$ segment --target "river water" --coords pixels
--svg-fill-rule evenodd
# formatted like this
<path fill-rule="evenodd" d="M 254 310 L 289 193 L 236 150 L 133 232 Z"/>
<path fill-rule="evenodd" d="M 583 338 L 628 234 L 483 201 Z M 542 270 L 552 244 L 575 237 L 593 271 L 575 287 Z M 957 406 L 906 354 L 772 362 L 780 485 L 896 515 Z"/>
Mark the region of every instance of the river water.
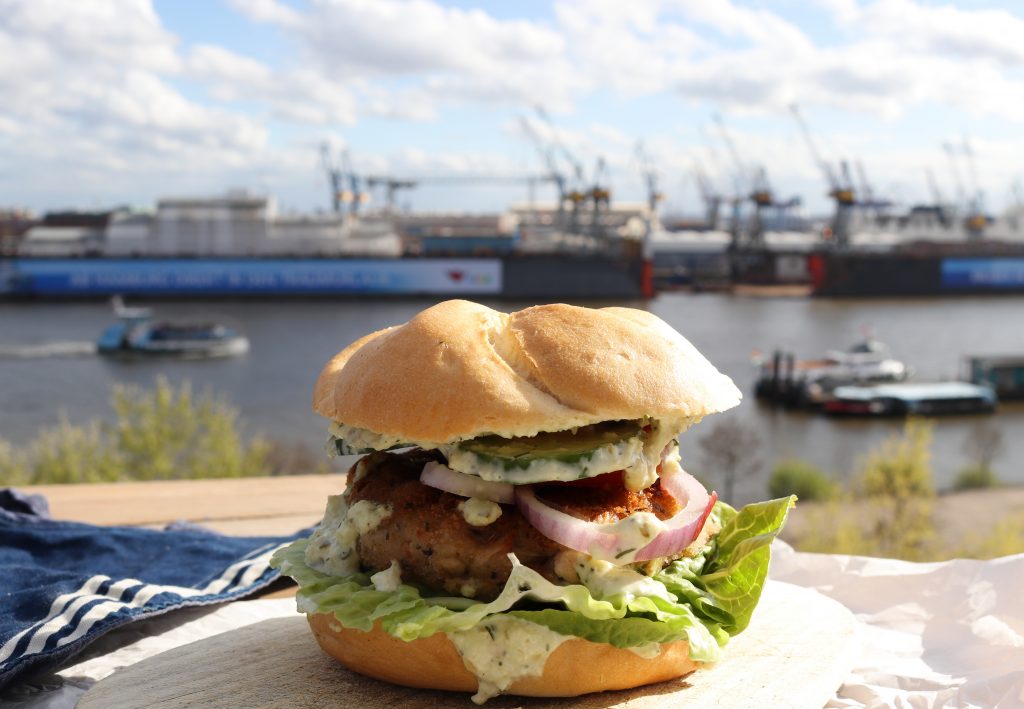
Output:
<path fill-rule="evenodd" d="M 0 437 L 19 445 L 32 439 L 40 427 L 54 425 L 62 415 L 75 424 L 112 416 L 108 401 L 112 384 L 120 382 L 150 386 L 159 374 L 174 382 L 190 381 L 195 389 L 209 389 L 238 407 L 248 432 L 322 449 L 327 424 L 309 410 L 312 386 L 322 364 L 340 348 L 367 332 L 404 321 L 434 300 L 335 300 L 270 302 L 202 301 L 155 303 L 157 314 L 170 320 L 216 320 L 237 326 L 251 338 L 251 352 L 235 359 L 196 361 L 121 361 L 90 354 L 90 344 L 113 319 L 105 303 L 54 303 L 0 304 Z M 688 337 L 717 367 L 734 379 L 747 397 L 741 406 L 717 418 L 738 417 L 758 431 L 762 444 L 756 457 L 761 469 L 737 485 L 737 498 L 748 500 L 763 496 L 770 467 L 781 458 L 794 457 L 809 459 L 843 481 L 853 474 L 867 451 L 903 424 L 892 420 L 839 420 L 775 410 L 756 404 L 751 393 L 755 374 L 750 353 L 784 347 L 804 357 L 818 356 L 832 348 L 843 348 L 860 338 L 867 327 L 915 370 L 917 379 L 953 378 L 961 373 L 966 354 L 1024 354 L 1024 297 L 849 301 L 671 293 L 648 302 L 584 303 L 593 307 L 612 304 L 648 308 Z M 1024 406 L 1005 404 L 995 416 L 939 418 L 934 425 L 933 462 L 938 485 L 948 486 L 958 470 L 967 465 L 964 443 L 984 421 L 1001 429 L 1006 450 L 994 465 L 1003 480 L 1024 484 Z M 682 437 L 684 463 L 714 485 L 717 476 L 703 462 L 695 441 L 714 425 L 711 417 Z M 487 302 L 494 308 L 510 311 L 533 303 Z"/>

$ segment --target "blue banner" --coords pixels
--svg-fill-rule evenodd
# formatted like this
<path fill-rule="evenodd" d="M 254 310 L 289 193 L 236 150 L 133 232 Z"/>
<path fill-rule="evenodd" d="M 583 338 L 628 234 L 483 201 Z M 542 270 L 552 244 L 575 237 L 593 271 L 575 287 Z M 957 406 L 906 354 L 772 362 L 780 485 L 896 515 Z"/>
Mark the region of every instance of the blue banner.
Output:
<path fill-rule="evenodd" d="M 971 290 L 1024 290 L 1024 258 L 948 258 L 942 260 L 941 271 L 941 283 L 944 288 Z"/>
<path fill-rule="evenodd" d="M 502 287 L 502 265 L 500 259 L 275 259 L 192 260 L 188 259 L 44 259 L 6 259 L 0 270 L 0 293 L 38 295 L 177 294 L 186 295 L 231 294 L 428 294 L 446 295 L 499 294 Z"/>

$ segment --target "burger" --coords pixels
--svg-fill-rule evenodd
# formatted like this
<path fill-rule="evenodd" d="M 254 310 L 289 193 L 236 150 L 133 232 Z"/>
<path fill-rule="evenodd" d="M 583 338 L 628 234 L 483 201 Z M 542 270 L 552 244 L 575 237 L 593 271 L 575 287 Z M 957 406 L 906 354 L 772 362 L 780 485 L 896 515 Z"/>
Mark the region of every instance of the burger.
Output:
<path fill-rule="evenodd" d="M 363 455 L 349 470 L 343 493 L 328 498 L 323 520 L 311 535 L 276 552 L 272 564 L 298 583 L 297 601 L 322 649 L 353 671 L 404 686 L 471 692 L 477 704 L 500 693 L 552 697 L 628 688 L 678 678 L 719 659 L 728 640 L 747 626 L 766 578 L 770 543 L 780 530 L 794 499 L 775 500 L 734 510 L 682 469 L 677 436 L 705 416 L 739 404 L 738 388 L 668 324 L 648 312 L 625 308 L 589 309 L 562 304 L 544 305 L 505 314 L 472 302 L 452 300 L 425 309 L 405 324 L 368 334 L 329 360 L 315 384 L 313 409 L 330 420 L 330 453 Z"/>

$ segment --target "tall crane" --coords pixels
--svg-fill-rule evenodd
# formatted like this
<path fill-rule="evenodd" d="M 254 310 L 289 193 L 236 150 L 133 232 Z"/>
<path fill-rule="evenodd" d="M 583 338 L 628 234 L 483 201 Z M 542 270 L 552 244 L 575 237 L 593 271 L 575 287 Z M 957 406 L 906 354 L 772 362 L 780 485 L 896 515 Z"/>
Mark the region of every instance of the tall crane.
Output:
<path fill-rule="evenodd" d="M 967 136 L 964 135 L 962 141 L 963 150 L 968 166 L 968 171 L 971 181 L 971 193 L 968 202 L 968 213 L 965 225 L 965 229 L 969 240 L 975 241 L 980 240 L 984 237 L 984 231 L 988 224 L 988 220 L 985 211 L 984 193 L 980 186 L 973 152 Z"/>
<path fill-rule="evenodd" d="M 723 198 L 715 189 L 710 179 L 698 161 L 694 160 L 692 172 L 705 207 L 705 224 L 708 231 L 715 231 L 718 227 L 720 207 Z"/>
<path fill-rule="evenodd" d="M 956 149 L 952 143 L 948 142 L 943 142 L 942 146 L 947 156 L 956 189 L 956 202 L 958 209 L 966 206 L 967 198 L 957 159 Z"/>
<path fill-rule="evenodd" d="M 607 236 L 605 232 L 605 220 L 602 215 L 610 208 L 611 194 L 609 183 L 607 164 L 603 156 L 598 156 L 596 163 L 592 183 L 586 193 L 587 198 L 591 201 L 592 208 L 591 223 L 591 230 L 596 238 L 603 239 Z"/>
<path fill-rule="evenodd" d="M 664 198 L 658 187 L 658 175 L 642 141 L 638 141 L 635 146 L 635 153 L 646 188 L 648 209 L 644 221 L 645 227 L 642 248 L 642 289 L 645 297 L 653 297 L 654 293 L 653 272 L 653 258 L 654 252 L 653 241 L 654 227 L 657 220 L 657 211 L 659 202 Z"/>
<path fill-rule="evenodd" d="M 859 187 L 862 197 L 862 201 L 869 204 L 874 204 L 874 196 L 872 187 L 867 175 L 863 162 L 858 159 L 855 162 L 855 167 L 858 175 Z"/>
<path fill-rule="evenodd" d="M 375 176 L 364 177 L 365 183 L 370 190 L 376 187 L 383 187 L 385 194 L 384 205 L 387 213 L 394 213 L 397 208 L 397 196 L 400 190 L 410 190 L 414 188 L 419 184 L 420 180 L 400 178 L 389 176 Z"/>
<path fill-rule="evenodd" d="M 1024 185 L 1020 178 L 1016 178 L 1012 183 L 1010 188 L 1014 203 L 1015 210 L 1011 213 L 1010 224 L 1015 231 L 1020 230 L 1020 219 L 1022 214 L 1024 214 Z"/>
<path fill-rule="evenodd" d="M 719 137 L 725 145 L 733 164 L 733 173 L 732 180 L 734 189 L 730 199 L 731 212 L 730 217 L 730 229 L 731 245 L 733 249 L 738 248 L 741 244 L 742 236 L 742 225 L 741 221 L 743 200 L 743 195 L 746 189 L 746 177 L 745 170 L 736 147 L 724 125 L 724 122 L 719 114 L 715 114 L 714 119 L 719 131 Z"/>
<path fill-rule="evenodd" d="M 948 227 L 950 217 L 949 217 L 947 204 L 943 194 L 938 185 L 931 167 L 927 167 L 925 170 L 926 179 L 933 204 L 934 213 L 942 227 Z"/>
<path fill-rule="evenodd" d="M 943 142 L 943 148 L 947 155 L 957 189 L 957 200 L 965 213 L 963 224 L 968 240 L 974 241 L 982 239 L 984 235 L 984 230 L 987 225 L 987 218 L 980 208 L 979 202 L 979 192 L 977 188 L 976 172 L 973 166 L 973 156 L 965 137 L 961 151 L 951 142 Z M 959 165 L 958 152 L 963 153 L 968 162 L 968 172 L 973 174 L 972 192 L 968 194 Z"/>
<path fill-rule="evenodd" d="M 844 250 L 849 245 L 850 233 L 850 223 L 857 201 L 848 166 L 844 160 L 840 165 L 840 169 L 836 170 L 833 165 L 824 159 L 797 104 L 790 104 L 790 110 L 815 161 L 821 170 L 829 187 L 828 196 L 833 197 L 836 207 L 831 226 L 831 247 Z"/>
<path fill-rule="evenodd" d="M 774 195 L 766 170 L 761 164 L 750 168 L 745 166 L 721 115 L 716 113 L 715 120 L 722 138 L 732 158 L 737 177 L 737 199 L 749 189 L 746 195 L 754 204 L 754 211 L 751 217 L 747 240 L 750 246 L 759 247 L 764 245 L 765 217 L 766 211 L 776 206 Z M 738 245 L 739 231 L 735 226 L 733 232 L 734 245 Z"/>
<path fill-rule="evenodd" d="M 579 208 L 587 198 L 585 185 L 586 181 L 584 168 L 582 163 L 561 139 L 552 119 L 545 109 L 539 105 L 535 105 L 535 111 L 548 128 L 551 136 L 550 140 L 552 145 L 558 150 L 572 169 L 573 183 L 567 194 L 568 201 L 573 205 L 574 213 L 578 213 Z"/>
<path fill-rule="evenodd" d="M 926 167 L 925 170 L 926 179 L 931 197 L 934 204 L 938 206 L 941 206 L 945 204 L 945 199 L 938 185 L 931 167 Z"/>
<path fill-rule="evenodd" d="M 547 175 L 556 186 L 557 194 L 557 222 L 560 227 L 564 226 L 565 220 L 565 205 L 567 198 L 567 186 L 565 177 L 559 166 L 552 147 L 547 145 L 531 122 L 524 116 L 520 116 L 520 125 L 524 133 L 533 144 L 547 171 Z"/>
<path fill-rule="evenodd" d="M 332 212 L 341 213 L 343 204 L 348 204 L 350 214 L 356 214 L 360 205 L 365 199 L 367 195 L 362 188 L 362 181 L 353 169 L 348 148 L 343 148 L 338 157 L 333 154 L 328 143 L 324 141 L 320 148 L 320 154 L 321 164 L 327 175 L 331 191 L 331 198 Z"/>
<path fill-rule="evenodd" d="M 397 206 L 397 194 L 403 190 L 410 190 L 425 184 L 433 185 L 482 184 L 521 184 L 525 183 L 532 186 L 538 182 L 552 181 L 548 175 L 494 175 L 454 174 L 452 175 L 429 175 L 406 177 L 400 177 L 381 175 L 369 175 L 361 178 L 369 188 L 382 187 L 385 191 L 385 203 L 387 211 L 394 212 Z"/>

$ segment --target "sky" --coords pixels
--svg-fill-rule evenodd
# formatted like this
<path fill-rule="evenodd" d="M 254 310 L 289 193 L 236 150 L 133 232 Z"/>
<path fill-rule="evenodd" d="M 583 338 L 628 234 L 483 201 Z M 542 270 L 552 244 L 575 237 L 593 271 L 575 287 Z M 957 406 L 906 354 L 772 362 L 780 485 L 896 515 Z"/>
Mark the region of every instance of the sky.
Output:
<path fill-rule="evenodd" d="M 401 177 L 465 176 L 467 182 L 428 183 L 401 195 L 401 204 L 420 210 L 493 211 L 530 198 L 526 183 L 485 179 L 547 173 L 531 131 L 556 150 L 557 169 L 571 176 L 570 153 L 589 184 L 603 160 L 614 200 L 634 203 L 646 197 L 638 141 L 658 179 L 666 212 L 698 213 L 702 207 L 693 172 L 698 165 L 722 194 L 749 187 L 751 175 L 762 165 L 779 200 L 798 195 L 812 213 L 828 211 L 827 183 L 789 108 L 798 104 L 824 160 L 863 169 L 874 195 L 906 203 L 933 201 L 927 170 L 945 201 L 980 189 L 992 213 L 1016 203 L 1011 185 L 1024 178 L 1024 7 L 1020 2 L 893 0 L 528 0 L 475 3 L 409 0 L 0 0 L 0 206 L 31 209 L 149 207 L 165 196 L 215 196 L 239 188 L 274 196 L 283 211 L 329 209 L 330 191 L 319 157 L 325 143 L 336 156 L 346 149 L 357 173 Z M 536 187 L 536 200 L 553 198 L 553 187 Z M 734 161 L 719 125 L 724 125 L 740 162 Z"/>

